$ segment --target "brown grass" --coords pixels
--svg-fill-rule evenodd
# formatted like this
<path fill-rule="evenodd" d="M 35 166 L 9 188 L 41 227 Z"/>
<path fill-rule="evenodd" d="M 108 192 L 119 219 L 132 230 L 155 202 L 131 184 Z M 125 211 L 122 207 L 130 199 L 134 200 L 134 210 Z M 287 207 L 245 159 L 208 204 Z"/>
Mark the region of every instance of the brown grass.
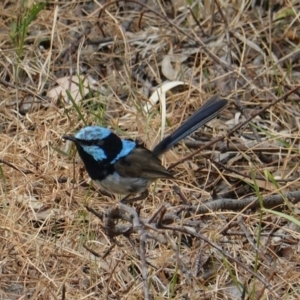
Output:
<path fill-rule="evenodd" d="M 174 168 L 181 191 L 193 206 L 204 205 L 212 196 L 236 201 L 256 195 L 255 186 L 263 197 L 299 190 L 299 143 L 300 129 L 299 90 L 295 91 L 257 116 L 241 129 L 228 136 L 227 132 L 254 113 L 287 93 L 299 84 L 299 4 L 295 2 L 277 3 L 272 14 L 264 5 L 256 6 L 253 1 L 242 8 L 242 1 L 222 2 L 193 2 L 193 18 L 184 1 L 169 3 L 147 3 L 151 9 L 136 7 L 135 1 L 122 8 L 113 1 L 102 10 L 102 4 L 88 1 L 60 1 L 58 5 L 49 3 L 28 27 L 21 55 L 17 55 L 20 45 L 12 43 L 10 27 L 27 11 L 18 2 L 6 1 L 0 3 L 0 100 L 1 220 L 0 299 L 144 299 L 144 286 L 141 277 L 142 268 L 139 253 L 139 235 L 135 234 L 128 239 L 122 236 L 116 237 L 121 245 L 112 245 L 102 227 L 102 221 L 86 211 L 85 204 L 103 213 L 120 198 L 102 195 L 95 191 L 78 157 L 72 162 L 73 149 L 60 138 L 65 134 L 74 132 L 85 125 L 69 98 L 50 99 L 45 94 L 54 87 L 58 78 L 79 74 L 84 78 L 93 78 L 97 83 L 89 86 L 90 94 L 76 103 L 88 124 L 100 124 L 110 127 L 124 137 L 141 138 L 150 149 L 160 140 L 161 113 L 158 104 L 146 114 L 142 109 L 152 93 L 168 80 L 182 80 L 187 84 L 168 91 L 166 109 L 168 121 L 164 134 L 168 134 L 207 99 L 218 93 L 231 101 L 220 117 L 194 135 L 194 141 L 189 140 L 164 156 L 163 163 L 168 167 L 193 151 L 186 147 L 198 147 L 218 136 L 224 135 L 226 142 L 221 141 Z M 149 239 L 145 245 L 150 294 L 152 299 L 240 299 L 244 284 L 247 299 L 300 299 L 299 268 L 299 228 L 295 222 L 268 212 L 244 208 L 220 209 L 201 215 L 190 214 L 171 224 L 175 229 L 187 221 L 192 229 L 223 249 L 224 254 L 198 236 L 175 230 L 157 230 L 165 239 L 165 244 Z M 158 181 L 150 190 L 150 197 L 142 203 L 141 218 L 149 218 L 161 204 L 168 203 L 171 210 L 183 204 L 169 181 Z M 280 211 L 299 220 L 298 197 L 287 200 Z M 252 269 L 267 282 L 268 287 L 242 266 Z M 242 263 L 238 264 L 224 257 L 225 251 Z M 172 64 L 166 63 L 166 54 L 171 56 Z M 167 66 L 162 72 L 162 60 Z"/>

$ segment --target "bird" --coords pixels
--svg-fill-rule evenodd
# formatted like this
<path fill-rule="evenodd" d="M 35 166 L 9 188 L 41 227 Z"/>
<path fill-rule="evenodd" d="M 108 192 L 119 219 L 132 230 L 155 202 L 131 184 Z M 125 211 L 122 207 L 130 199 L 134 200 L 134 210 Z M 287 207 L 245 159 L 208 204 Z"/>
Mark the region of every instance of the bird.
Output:
<path fill-rule="evenodd" d="M 82 128 L 74 135 L 65 135 L 61 138 L 73 142 L 83 163 L 88 174 L 93 181 L 103 189 L 111 194 L 117 194 L 126 196 L 120 202 L 127 204 L 145 198 L 148 194 L 148 188 L 156 179 L 175 179 L 171 173 L 163 166 L 160 159 L 161 155 L 167 151 L 180 141 L 199 128 L 220 114 L 229 102 L 225 99 L 220 99 L 219 96 L 215 95 L 203 105 L 180 126 L 171 134 L 156 145 L 152 151 L 132 139 L 123 139 L 107 128 L 99 126 L 87 126 Z M 135 194 L 142 194 L 138 197 L 130 197 Z"/>

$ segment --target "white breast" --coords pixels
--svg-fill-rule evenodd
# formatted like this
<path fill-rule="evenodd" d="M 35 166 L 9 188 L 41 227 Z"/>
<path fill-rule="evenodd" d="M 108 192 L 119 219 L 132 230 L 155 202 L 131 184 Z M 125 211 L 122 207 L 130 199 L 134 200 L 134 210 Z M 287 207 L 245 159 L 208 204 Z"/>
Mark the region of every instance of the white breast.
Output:
<path fill-rule="evenodd" d="M 121 177 L 118 173 L 114 172 L 112 175 L 108 175 L 104 180 L 100 181 L 95 181 L 98 185 L 110 193 L 123 195 L 140 193 L 146 190 L 153 181 L 145 178 L 139 178 Z"/>

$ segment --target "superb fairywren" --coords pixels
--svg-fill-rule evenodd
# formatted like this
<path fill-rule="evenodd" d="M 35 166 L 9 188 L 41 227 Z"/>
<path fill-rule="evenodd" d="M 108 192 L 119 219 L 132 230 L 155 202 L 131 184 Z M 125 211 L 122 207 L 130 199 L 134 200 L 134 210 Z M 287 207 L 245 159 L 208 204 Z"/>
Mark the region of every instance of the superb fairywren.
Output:
<path fill-rule="evenodd" d="M 228 101 L 215 96 L 208 101 L 186 121 L 173 133 L 164 139 L 151 151 L 140 145 L 135 141 L 128 139 L 122 139 L 108 129 L 103 127 L 95 126 L 89 126 L 82 129 L 74 136 L 70 135 L 63 136 L 64 140 L 69 140 L 75 143 L 79 154 L 90 177 L 103 188 L 111 193 L 127 195 L 139 193 L 144 193 L 153 181 L 159 178 L 175 179 L 161 164 L 159 156 L 171 148 L 175 144 L 200 127 L 217 116 L 224 108 Z M 124 200 L 125 203 L 132 202 Z"/>

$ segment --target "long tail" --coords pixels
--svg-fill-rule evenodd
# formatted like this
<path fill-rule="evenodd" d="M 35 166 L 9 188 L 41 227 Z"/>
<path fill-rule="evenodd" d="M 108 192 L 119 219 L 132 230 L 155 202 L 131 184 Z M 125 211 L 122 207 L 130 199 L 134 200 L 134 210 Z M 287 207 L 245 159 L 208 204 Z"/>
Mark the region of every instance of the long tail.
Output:
<path fill-rule="evenodd" d="M 199 128 L 214 118 L 224 109 L 228 102 L 227 100 L 221 99 L 216 95 L 209 100 L 198 110 L 188 119 L 174 132 L 170 135 L 163 139 L 152 151 L 155 156 L 159 156 L 168 150 L 174 145 Z"/>

